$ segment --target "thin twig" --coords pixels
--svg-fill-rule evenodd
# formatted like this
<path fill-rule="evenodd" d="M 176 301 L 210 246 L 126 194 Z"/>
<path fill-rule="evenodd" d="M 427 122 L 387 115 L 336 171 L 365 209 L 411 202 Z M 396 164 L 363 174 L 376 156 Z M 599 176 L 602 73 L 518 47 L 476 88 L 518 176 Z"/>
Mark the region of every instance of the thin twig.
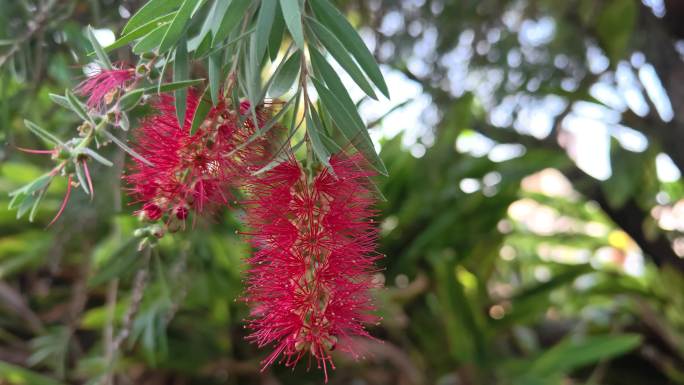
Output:
<path fill-rule="evenodd" d="M 114 351 L 114 346 L 113 342 L 114 334 L 114 321 L 117 297 L 119 279 L 113 279 L 109 284 L 107 292 L 107 321 L 104 334 L 105 342 L 105 360 L 109 363 L 113 361 Z M 104 385 L 109 385 L 113 384 L 113 371 L 110 367 L 104 379 Z"/>
<path fill-rule="evenodd" d="M 37 13 L 35 19 L 27 21 L 28 29 L 21 35 L 20 35 L 10 47 L 8 51 L 3 54 L 0 58 L 0 68 L 21 49 L 20 48 L 25 42 L 29 41 L 32 37 L 43 29 L 48 23 L 50 21 L 49 14 L 52 9 L 55 5 L 56 1 L 51 1 Z"/>
<path fill-rule="evenodd" d="M 138 312 L 142 301 L 147 283 L 148 269 L 148 264 L 150 257 L 150 249 L 149 247 L 145 249 L 144 265 L 136 274 L 133 285 L 133 290 L 131 296 L 131 302 L 127 312 L 124 316 L 122 328 L 117 335 L 112 344 L 114 353 L 118 352 L 122 343 L 127 339 L 130 334 L 135 316 Z"/>

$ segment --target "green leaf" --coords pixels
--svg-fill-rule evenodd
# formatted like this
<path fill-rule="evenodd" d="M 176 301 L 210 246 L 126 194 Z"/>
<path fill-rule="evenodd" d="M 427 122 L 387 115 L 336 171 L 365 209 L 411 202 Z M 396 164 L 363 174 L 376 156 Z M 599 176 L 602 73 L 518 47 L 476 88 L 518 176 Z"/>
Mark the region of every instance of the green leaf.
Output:
<path fill-rule="evenodd" d="M 198 4 L 198 0 L 184 0 L 178 11 L 173 19 L 161 41 L 159 47 L 159 53 L 163 53 L 171 49 L 180 39 L 184 32 L 193 10 Z M 186 47 L 182 49 L 187 50 L 186 42 L 184 40 L 181 44 Z"/>
<path fill-rule="evenodd" d="M 127 45 L 131 42 L 135 40 L 143 37 L 156 29 L 167 26 L 175 16 L 176 12 L 172 12 L 154 19 L 137 28 L 122 36 L 110 45 L 104 48 L 104 52 L 111 52 L 111 51 Z"/>
<path fill-rule="evenodd" d="M 91 149 L 86 147 L 86 148 L 81 149 L 81 152 L 89 156 L 98 162 L 108 167 L 114 166 L 113 165 L 113 163 L 95 151 Z"/>
<path fill-rule="evenodd" d="M 150 20 L 155 18 L 162 14 L 170 12 L 181 4 L 182 0 L 151 0 L 138 10 L 130 19 L 122 30 L 122 35 L 125 35 L 142 26 L 148 23 Z"/>
<path fill-rule="evenodd" d="M 70 110 L 71 110 L 71 107 L 68 102 L 67 98 L 61 95 L 50 93 L 49 96 L 52 101 L 57 104 L 61 106 Z"/>
<path fill-rule="evenodd" d="M 114 278 L 120 277 L 133 270 L 138 265 L 142 263 L 142 259 L 136 251 L 137 239 L 132 237 L 123 241 L 117 242 L 117 247 L 93 276 L 88 279 L 88 287 L 95 287 L 103 284 Z"/>
<path fill-rule="evenodd" d="M 307 132 L 315 154 L 319 161 L 329 169 L 332 170 L 329 160 L 331 154 L 321 139 L 321 135 L 324 135 L 324 128 L 319 116 L 314 108 L 310 108 L 309 113 L 306 118 L 307 120 Z"/>
<path fill-rule="evenodd" d="M 229 47 L 238 42 L 246 37 L 251 36 L 255 29 L 250 27 L 249 29 L 232 39 L 231 39 L 220 45 L 212 48 L 207 53 L 197 56 L 197 58 L 204 58 L 210 55 L 218 52 Z"/>
<path fill-rule="evenodd" d="M 47 191 L 47 189 L 42 189 L 44 190 L 41 190 L 32 206 L 32 207 L 29 214 L 29 222 L 33 222 L 35 218 L 36 212 L 37 214 L 37 209 L 40 203 L 44 197 Z"/>
<path fill-rule="evenodd" d="M 72 110 L 84 121 L 90 122 L 91 124 L 95 125 L 93 120 L 86 111 L 85 105 L 75 96 L 71 90 L 67 89 L 65 93 L 66 98 Z"/>
<path fill-rule="evenodd" d="M 583 366 L 624 354 L 636 348 L 641 342 L 641 336 L 636 334 L 624 334 L 620 335 L 604 335 L 588 337 L 582 340 L 567 339 L 548 350 L 535 360 L 528 373 L 534 377 L 550 375 L 556 373 L 565 373 Z"/>
<path fill-rule="evenodd" d="M 311 0 L 309 3 L 314 11 L 318 20 L 329 29 L 337 37 L 356 60 L 364 71 L 375 85 L 385 96 L 389 98 L 389 92 L 383 76 L 374 58 L 360 37 L 346 19 L 332 3 L 328 0 Z"/>
<path fill-rule="evenodd" d="M 22 201 L 17 210 L 16 217 L 17 220 L 23 217 L 33 206 L 36 201 L 37 203 L 37 196 L 35 195 L 27 195 Z"/>
<path fill-rule="evenodd" d="M 304 49 L 304 38 L 302 24 L 302 15 L 299 0 L 280 0 L 280 5 L 283 15 L 285 23 L 296 45 L 302 50 Z"/>
<path fill-rule="evenodd" d="M 330 53 L 361 89 L 369 96 L 374 99 L 378 99 L 371 86 L 368 82 L 365 76 L 354 61 L 341 41 L 327 28 L 312 18 L 307 18 L 308 25 L 311 27 L 317 37 Z"/>
<path fill-rule="evenodd" d="M 253 119 L 255 127 L 259 127 L 255 109 L 261 102 L 261 90 L 260 61 L 256 56 L 256 48 L 257 44 L 256 35 L 252 34 L 250 41 L 249 48 L 244 58 L 247 62 L 245 67 L 243 68 L 245 73 L 246 81 L 244 84 L 246 86 L 248 98 L 250 102 L 250 114 Z"/>
<path fill-rule="evenodd" d="M 252 2 L 249 0 L 231 0 L 221 20 L 219 27 L 215 32 L 212 46 L 217 46 L 222 41 L 228 37 L 234 28 L 238 26 L 243 18 L 248 7 Z"/>
<path fill-rule="evenodd" d="M 79 184 L 86 194 L 86 195 L 90 195 L 90 193 L 82 168 L 79 161 L 75 161 L 74 164 L 76 174 Z"/>
<path fill-rule="evenodd" d="M 202 83 L 205 79 L 195 79 L 191 80 L 173 81 L 175 82 L 161 84 L 159 87 L 155 86 L 148 87 L 144 89 L 145 94 L 159 93 L 163 93 L 170 92 L 185 88 L 191 87 Z"/>
<path fill-rule="evenodd" d="M 206 55 L 209 50 L 212 46 L 213 35 L 218 31 L 222 17 L 225 13 L 227 8 L 230 4 L 232 0 L 214 0 L 211 6 L 198 35 L 189 42 L 189 51 L 195 50 L 194 56 L 198 58 Z"/>
<path fill-rule="evenodd" d="M 260 61 L 264 54 L 268 45 L 270 33 L 273 25 L 276 13 L 278 2 L 274 0 L 262 1 L 257 18 L 256 23 L 255 35 L 256 43 L 256 58 Z"/>
<path fill-rule="evenodd" d="M 208 69 L 209 87 L 211 98 L 213 105 L 216 105 L 218 102 L 218 96 L 222 74 L 222 64 L 221 60 L 223 57 L 223 52 L 217 52 L 210 55 L 208 59 Z"/>
<path fill-rule="evenodd" d="M 291 88 L 298 76 L 301 64 L 301 51 L 296 51 L 287 59 L 277 71 L 269 89 L 269 95 L 274 98 L 281 96 L 291 89 Z"/>
<path fill-rule="evenodd" d="M 137 89 L 130 91 L 125 94 L 120 98 L 118 103 L 121 110 L 126 111 L 130 110 L 138 105 L 142 99 L 144 93 L 144 89 Z"/>
<path fill-rule="evenodd" d="M 100 132 L 108 139 L 115 143 L 119 147 L 133 157 L 150 166 L 154 166 L 154 165 L 131 148 L 118 138 L 105 129 L 101 129 Z"/>
<path fill-rule="evenodd" d="M 599 15 L 596 22 L 596 29 L 599 41 L 605 50 L 613 65 L 616 65 L 618 61 L 624 57 L 637 20 L 639 9 L 636 2 L 632 0 L 611 0 L 601 4 L 606 4 Z"/>
<path fill-rule="evenodd" d="M 40 138 L 49 143 L 58 144 L 64 146 L 64 144 L 62 141 L 52 134 L 31 121 L 25 119 L 24 122 L 26 127 L 33 133 Z"/>
<path fill-rule="evenodd" d="M 92 27 L 88 25 L 87 30 L 87 37 L 91 44 L 97 57 L 102 65 L 107 69 L 112 70 L 112 64 L 107 55 L 104 51 L 102 47 L 97 40 L 94 34 Z"/>
<path fill-rule="evenodd" d="M 188 78 L 189 70 L 189 61 L 187 49 L 187 43 L 185 38 L 182 38 L 176 49 L 174 64 L 174 74 L 173 76 L 174 82 L 184 81 Z M 185 119 L 187 104 L 187 88 L 181 88 L 175 91 L 175 103 L 176 115 L 178 120 L 179 126 L 182 129 L 185 125 Z"/>
<path fill-rule="evenodd" d="M 360 126 L 354 122 L 354 119 L 344 107 L 342 103 L 334 94 L 319 81 L 315 78 L 311 78 L 324 106 L 326 107 L 336 125 L 345 138 L 357 149 L 380 174 L 384 175 L 388 175 L 387 171 L 382 161 L 376 153 L 371 139 L 364 125 Z"/>
<path fill-rule="evenodd" d="M 166 32 L 168 28 L 167 23 L 158 27 L 151 32 L 146 35 L 133 46 L 133 52 L 138 55 L 149 52 L 155 49 L 160 43 Z"/>
<path fill-rule="evenodd" d="M 22 367 L 8 363 L 9 362 L 0 361 L 0 383 L 11 385 L 66 385 L 63 383 Z"/>
<path fill-rule="evenodd" d="M 208 114 L 212 107 L 212 103 L 207 94 L 209 91 L 208 87 L 203 93 L 198 105 L 194 113 L 190 130 L 190 135 L 193 135 L 201 125 L 205 118 Z"/>
<path fill-rule="evenodd" d="M 337 96 L 343 106 L 354 120 L 354 123 L 359 126 L 366 126 L 358 113 L 358 109 L 349 95 L 346 88 L 338 76 L 335 70 L 330 66 L 321 53 L 320 53 L 313 47 L 309 46 L 309 51 L 312 65 L 315 71 L 320 72 L 321 79 L 325 79 L 326 84 L 333 94 Z"/>
<path fill-rule="evenodd" d="M 50 173 L 46 173 L 35 179 L 28 184 L 18 189 L 13 191 L 8 194 L 10 196 L 24 195 L 28 195 L 32 194 L 37 191 L 41 190 L 48 186 L 54 176 Z M 10 206 L 11 209 L 14 206 Z"/>
<path fill-rule="evenodd" d="M 281 45 L 284 32 L 285 25 L 281 9 L 278 5 L 275 0 L 272 1 L 276 4 L 276 13 L 271 30 L 268 41 L 269 51 L 269 56 L 272 62 L 276 59 L 280 50 Z"/>

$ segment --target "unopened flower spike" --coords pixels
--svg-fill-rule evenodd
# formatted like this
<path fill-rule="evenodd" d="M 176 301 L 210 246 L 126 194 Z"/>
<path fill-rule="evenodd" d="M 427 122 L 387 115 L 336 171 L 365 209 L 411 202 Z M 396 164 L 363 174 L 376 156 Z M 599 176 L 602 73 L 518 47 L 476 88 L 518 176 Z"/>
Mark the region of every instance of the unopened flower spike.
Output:
<path fill-rule="evenodd" d="M 82 96 L 87 97 L 87 106 L 92 110 L 103 112 L 108 104 L 111 104 L 116 96 L 116 92 L 121 92 L 135 77 L 135 69 L 131 68 L 123 68 L 105 69 L 99 68 L 89 75 L 87 79 L 80 83 L 76 88 L 77 93 Z"/>

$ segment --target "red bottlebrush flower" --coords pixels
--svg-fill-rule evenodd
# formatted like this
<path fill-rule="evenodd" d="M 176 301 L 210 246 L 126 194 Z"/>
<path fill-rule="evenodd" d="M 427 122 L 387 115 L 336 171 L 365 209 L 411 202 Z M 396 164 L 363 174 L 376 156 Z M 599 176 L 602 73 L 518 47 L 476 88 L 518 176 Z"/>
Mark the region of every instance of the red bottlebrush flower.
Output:
<path fill-rule="evenodd" d="M 230 200 L 230 190 L 247 172 L 249 162 L 265 153 L 264 144 L 266 139 L 257 140 L 240 151 L 234 151 L 236 146 L 254 133 L 253 124 L 248 124 L 243 116 L 240 126 L 240 117 L 233 113 L 227 103 L 223 102 L 212 108 L 200 128 L 191 136 L 190 131 L 193 117 L 199 103 L 197 92 L 190 90 L 187 100 L 187 111 L 183 128 L 179 127 L 172 96 L 163 94 L 153 106 L 157 113 L 145 119 L 136 133 L 135 150 L 152 165 L 136 159 L 132 168 L 125 178 L 131 187 L 130 193 L 136 201 L 144 203 L 139 213 L 149 220 L 159 220 L 166 214 L 169 221 L 185 221 L 191 212 L 197 214 L 212 214 L 218 207 L 227 205 Z M 260 123 L 264 121 L 268 111 L 259 110 Z"/>
<path fill-rule="evenodd" d="M 364 325 L 378 320 L 371 313 L 374 308 L 370 296 L 370 289 L 376 286 L 371 277 L 375 271 L 374 262 L 380 257 L 375 251 L 377 230 L 372 218 L 376 212 L 372 209 L 375 199 L 367 185 L 367 179 L 372 173 L 357 166 L 362 161 L 359 156 L 345 157 L 335 156 L 330 161 L 334 174 L 325 168 L 310 183 L 296 160 L 291 159 L 252 181 L 249 187 L 252 197 L 246 202 L 246 221 L 251 230 L 251 241 L 256 250 L 251 259 L 245 301 L 252 306 L 249 327 L 254 331 L 247 337 L 261 347 L 274 344 L 274 350 L 262 363 L 265 369 L 280 357 L 286 366 L 295 366 L 306 354 L 315 359 L 319 368 L 323 369 L 327 381 L 327 365 L 334 367 L 330 353 L 334 348 L 358 357 L 351 342 L 353 336 L 370 337 Z"/>
<path fill-rule="evenodd" d="M 76 88 L 77 92 L 82 96 L 87 96 L 88 98 L 86 103 L 89 108 L 95 110 L 103 110 L 107 104 L 111 103 L 113 96 L 113 92 L 124 88 L 131 79 L 135 78 L 134 69 L 99 69 L 82 82 Z"/>

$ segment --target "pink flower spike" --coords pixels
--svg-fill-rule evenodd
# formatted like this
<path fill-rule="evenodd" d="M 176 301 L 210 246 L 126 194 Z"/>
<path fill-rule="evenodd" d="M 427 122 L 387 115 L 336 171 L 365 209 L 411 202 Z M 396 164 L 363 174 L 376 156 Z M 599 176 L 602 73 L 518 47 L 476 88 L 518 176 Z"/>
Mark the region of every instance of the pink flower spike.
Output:
<path fill-rule="evenodd" d="M 90 193 L 90 197 L 91 201 L 93 200 L 94 196 L 94 191 L 91 178 L 90 176 L 89 169 L 87 165 L 87 162 L 84 158 L 82 161 L 85 173 L 85 175 L 88 185 Z"/>
<path fill-rule="evenodd" d="M 52 220 L 46 227 L 47 228 L 51 227 L 59 218 L 63 212 L 66 207 L 67 204 L 70 196 L 71 190 L 72 175 L 68 175 L 67 185 L 67 189 L 66 193 L 59 210 L 56 215 Z"/>
<path fill-rule="evenodd" d="M 102 69 L 91 75 L 75 88 L 79 95 L 88 97 L 86 105 L 91 109 L 96 110 L 104 110 L 107 104 L 112 103 L 112 92 L 123 89 L 129 81 L 134 78 L 134 69 L 114 69 L 110 70 Z"/>

